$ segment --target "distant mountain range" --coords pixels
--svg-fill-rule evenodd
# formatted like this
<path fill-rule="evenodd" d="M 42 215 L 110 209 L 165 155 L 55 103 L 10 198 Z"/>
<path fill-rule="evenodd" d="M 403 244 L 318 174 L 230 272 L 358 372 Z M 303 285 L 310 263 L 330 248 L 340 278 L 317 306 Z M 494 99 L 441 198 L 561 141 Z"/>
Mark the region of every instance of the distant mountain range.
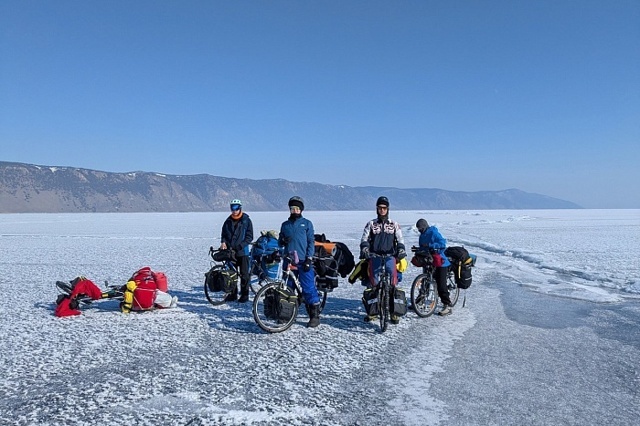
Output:
<path fill-rule="evenodd" d="M 288 199 L 295 194 L 303 197 L 307 210 L 372 210 L 379 195 L 388 196 L 395 210 L 517 209 L 572 209 L 581 207 L 571 202 L 538 194 L 528 193 L 515 189 L 496 191 L 465 192 L 423 188 L 405 189 L 385 187 L 355 187 L 304 182 L 293 182 L 282 179 L 253 180 L 221 177 L 204 174 L 192 175 L 169 175 L 139 171 L 124 173 L 115 173 L 70 167 L 46 166 L 0 161 L 0 213 L 115 212 L 184 212 L 227 211 L 230 199 L 241 198 L 248 211 L 267 211 L 286 210 Z"/>

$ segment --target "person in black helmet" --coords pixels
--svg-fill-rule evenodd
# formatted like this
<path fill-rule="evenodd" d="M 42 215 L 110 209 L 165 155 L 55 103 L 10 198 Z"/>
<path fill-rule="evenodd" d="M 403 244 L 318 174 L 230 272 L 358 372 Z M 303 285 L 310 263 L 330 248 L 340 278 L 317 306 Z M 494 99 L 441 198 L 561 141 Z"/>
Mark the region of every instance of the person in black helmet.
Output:
<path fill-rule="evenodd" d="M 391 255 L 396 258 L 389 258 L 384 266 L 381 258 L 371 258 L 369 261 L 369 274 L 370 286 L 373 287 L 377 285 L 379 275 L 383 266 L 392 277 L 392 285 L 395 289 L 398 281 L 396 266 L 397 262 L 406 257 L 404 241 L 401 229 L 399 224 L 389 218 L 389 200 L 386 196 L 381 196 L 376 200 L 377 217 L 366 224 L 362 236 L 360 246 L 361 251 L 360 256 L 361 259 L 369 258 L 371 253 L 382 255 Z M 399 321 L 399 317 L 393 313 L 391 319 L 391 323 L 396 325 Z M 375 319 L 367 315 L 364 320 L 368 322 Z M 390 298 L 390 303 L 393 304 L 393 298 Z"/>
<path fill-rule="evenodd" d="M 290 214 L 289 219 L 282 223 L 279 236 L 280 245 L 284 247 L 284 253 L 289 254 L 295 253 L 298 259 L 297 268 L 297 272 L 304 299 L 309 317 L 308 327 L 317 327 L 320 323 L 319 315 L 320 313 L 320 298 L 315 283 L 315 275 L 312 263 L 312 257 L 315 251 L 314 244 L 314 231 L 312 222 L 301 216 L 305 206 L 302 198 L 295 196 L 290 198 L 288 203 Z"/>
<path fill-rule="evenodd" d="M 223 224 L 221 234 L 221 242 L 220 249 L 232 249 L 235 255 L 235 261 L 233 262 L 239 272 L 240 280 L 240 297 L 238 300 L 237 290 L 226 297 L 226 301 L 233 301 L 237 300 L 241 303 L 247 302 L 249 298 L 249 287 L 250 275 L 249 266 L 250 262 L 249 251 L 249 246 L 253 240 L 253 226 L 250 217 L 242 211 L 242 203 L 239 199 L 235 199 L 230 202 L 230 214 Z"/>

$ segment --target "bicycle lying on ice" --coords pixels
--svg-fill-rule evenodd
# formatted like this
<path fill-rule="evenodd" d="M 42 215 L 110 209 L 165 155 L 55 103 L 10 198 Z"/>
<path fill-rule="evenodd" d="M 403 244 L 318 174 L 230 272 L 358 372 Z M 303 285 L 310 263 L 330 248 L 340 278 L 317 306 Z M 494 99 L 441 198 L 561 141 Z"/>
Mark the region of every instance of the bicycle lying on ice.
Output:
<path fill-rule="evenodd" d="M 423 273 L 418 275 L 414 280 L 411 287 L 411 303 L 417 315 L 421 317 L 429 317 L 434 313 L 438 304 L 439 297 L 438 295 L 437 284 L 433 276 L 436 267 L 433 264 L 433 257 L 429 254 L 424 256 L 425 266 L 423 266 Z M 451 307 L 455 306 L 459 298 L 460 290 L 454 279 L 454 273 L 451 267 L 447 270 L 447 287 L 451 303 Z M 412 247 L 412 252 L 416 253 L 419 249 L 416 247 Z"/>
<path fill-rule="evenodd" d="M 300 306 L 303 302 L 302 289 L 291 257 L 285 255 L 284 260 L 286 268 L 278 273 L 279 279 L 268 279 L 255 295 L 252 308 L 254 320 L 262 330 L 272 333 L 282 332 L 290 328 L 296 321 Z M 324 288 L 318 288 L 317 281 L 316 284 L 320 299 L 319 311 L 322 312 L 326 303 L 328 290 Z M 325 260 L 327 258 L 313 257 L 312 260 Z"/>
<path fill-rule="evenodd" d="M 121 285 L 112 285 L 107 281 L 105 280 L 106 291 L 103 291 L 102 295 L 102 299 L 109 299 L 124 300 L 124 292 L 125 286 Z M 56 285 L 61 293 L 59 297 L 70 296 L 74 289 L 74 285 L 73 282 L 56 281 Z M 90 304 L 95 300 L 84 294 L 80 294 L 76 299 L 78 303 L 85 305 Z"/>

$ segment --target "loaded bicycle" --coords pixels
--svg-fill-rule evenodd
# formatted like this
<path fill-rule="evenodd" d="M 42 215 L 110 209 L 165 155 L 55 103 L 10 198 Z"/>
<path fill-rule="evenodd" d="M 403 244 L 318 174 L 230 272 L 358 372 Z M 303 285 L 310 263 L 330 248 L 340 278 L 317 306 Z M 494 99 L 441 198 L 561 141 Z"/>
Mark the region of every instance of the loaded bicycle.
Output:
<path fill-rule="evenodd" d="M 237 288 L 239 276 L 239 272 L 234 263 L 235 257 L 232 251 L 228 249 L 215 249 L 210 246 L 209 253 L 212 259 L 210 269 L 205 275 L 204 292 L 207 299 L 212 305 L 216 306 L 221 305 L 228 301 L 230 295 L 237 293 Z M 253 293 L 257 293 L 264 284 L 270 281 L 273 274 L 269 271 L 265 271 L 265 260 L 269 265 L 281 261 L 276 252 L 269 255 L 255 257 L 251 257 L 249 268 L 252 274 L 249 283 L 249 287 Z"/>
<path fill-rule="evenodd" d="M 296 273 L 296 268 L 291 258 L 287 255 L 284 259 L 286 267 L 278 272 L 279 279 L 274 280 L 267 278 L 264 284 L 257 292 L 253 301 L 252 310 L 254 319 L 260 328 L 270 333 L 282 332 L 290 328 L 296 321 L 302 299 L 302 290 L 299 279 Z M 316 287 L 320 298 L 319 311 L 322 312 L 326 303 L 328 289 Z M 324 260 L 324 258 L 313 257 L 314 260 Z"/>
<path fill-rule="evenodd" d="M 369 262 L 373 259 L 380 259 L 380 268 L 381 270 L 378 278 L 378 282 L 372 289 L 375 299 L 368 301 L 372 303 L 374 311 L 368 312 L 368 316 L 375 317 L 375 305 L 377 302 L 377 315 L 379 319 L 380 331 L 384 332 L 387 330 L 391 317 L 390 299 L 393 297 L 392 292 L 393 287 L 391 281 L 391 275 L 387 270 L 386 265 L 389 259 L 393 259 L 395 265 L 395 257 L 387 254 L 382 255 L 371 253 L 369 257 Z"/>
<path fill-rule="evenodd" d="M 423 256 L 425 265 L 423 267 L 423 273 L 419 274 L 414 280 L 411 287 L 411 303 L 417 315 L 421 317 L 429 317 L 434 313 L 438 304 L 439 297 L 438 295 L 437 284 L 433 276 L 436 267 L 433 264 L 433 258 L 429 253 Z M 460 290 L 455 282 L 453 269 L 449 268 L 447 272 L 447 287 L 451 303 L 451 307 L 455 306 L 459 298 Z M 412 247 L 412 252 L 417 253 L 419 249 L 416 247 Z"/>

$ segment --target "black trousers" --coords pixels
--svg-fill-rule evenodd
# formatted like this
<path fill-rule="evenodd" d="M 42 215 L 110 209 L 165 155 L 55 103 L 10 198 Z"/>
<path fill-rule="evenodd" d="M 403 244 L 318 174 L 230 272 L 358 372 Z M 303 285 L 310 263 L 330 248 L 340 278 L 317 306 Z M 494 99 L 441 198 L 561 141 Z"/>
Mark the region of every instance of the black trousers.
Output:
<path fill-rule="evenodd" d="M 236 258 L 235 265 L 238 271 L 240 278 L 241 290 L 241 294 L 246 294 L 247 296 L 249 292 L 249 288 L 248 286 L 250 278 L 250 274 L 249 267 L 250 261 L 249 256 L 240 256 Z"/>
<path fill-rule="evenodd" d="M 433 277 L 436 282 L 439 296 L 441 301 L 445 305 L 451 305 L 447 283 L 448 267 L 436 267 L 434 272 Z"/>

